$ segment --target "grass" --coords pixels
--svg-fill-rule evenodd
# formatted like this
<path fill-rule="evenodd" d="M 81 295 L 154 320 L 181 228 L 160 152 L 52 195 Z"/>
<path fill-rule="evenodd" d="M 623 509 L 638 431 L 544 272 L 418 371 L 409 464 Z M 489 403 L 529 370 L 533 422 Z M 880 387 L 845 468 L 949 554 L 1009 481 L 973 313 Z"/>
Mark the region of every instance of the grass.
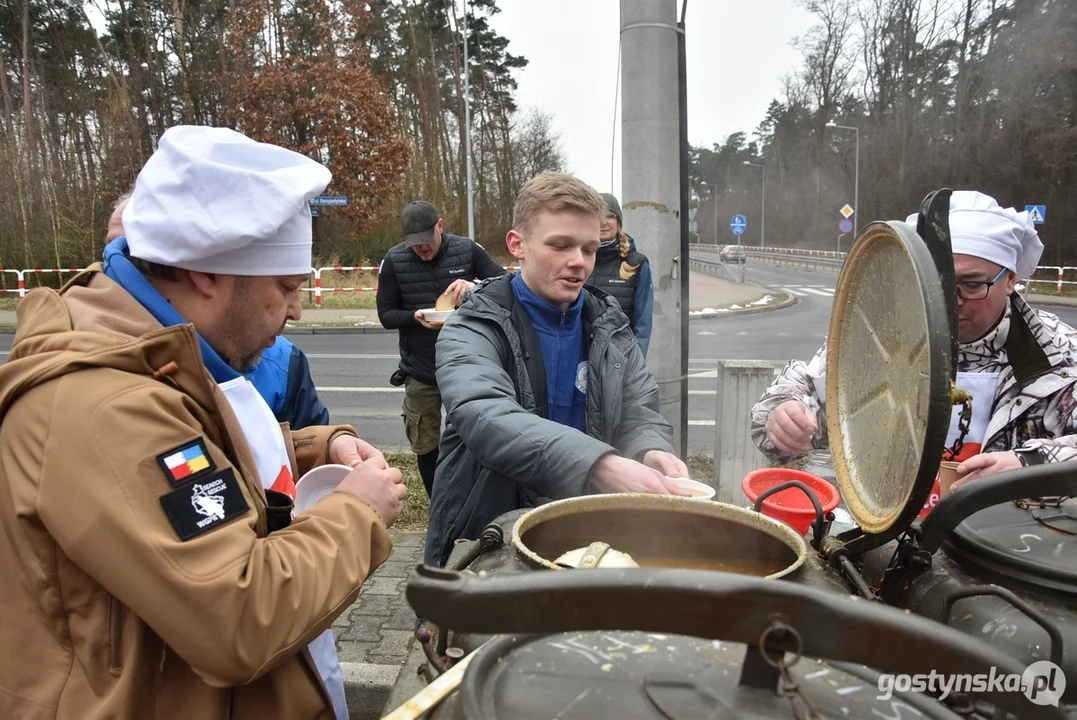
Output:
<path fill-rule="evenodd" d="M 429 500 L 417 467 L 415 455 L 409 452 L 391 452 L 385 454 L 386 460 L 390 466 L 401 470 L 404 476 L 404 481 L 408 489 L 408 494 L 405 500 L 403 509 L 394 526 L 399 529 L 410 530 L 422 530 L 426 528 L 429 515 Z"/>
<path fill-rule="evenodd" d="M 1067 284 L 1063 284 L 1062 292 L 1057 292 L 1057 278 L 1046 279 L 1042 280 L 1023 281 L 1027 288 L 1024 292 L 1028 293 L 1042 295 L 1050 295 L 1070 297 L 1077 297 L 1077 285 Z M 1065 280 L 1070 281 L 1072 276 L 1067 276 Z"/>

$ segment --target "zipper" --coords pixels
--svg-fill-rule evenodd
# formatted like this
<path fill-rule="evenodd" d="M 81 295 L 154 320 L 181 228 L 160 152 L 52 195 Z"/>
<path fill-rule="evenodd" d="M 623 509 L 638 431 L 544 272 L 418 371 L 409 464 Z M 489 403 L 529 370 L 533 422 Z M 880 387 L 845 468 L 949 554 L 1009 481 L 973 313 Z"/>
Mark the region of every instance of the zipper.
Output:
<path fill-rule="evenodd" d="M 125 608 L 115 597 L 110 595 L 108 613 L 109 657 L 109 671 L 118 671 L 122 669 L 122 632 L 125 613 Z"/>

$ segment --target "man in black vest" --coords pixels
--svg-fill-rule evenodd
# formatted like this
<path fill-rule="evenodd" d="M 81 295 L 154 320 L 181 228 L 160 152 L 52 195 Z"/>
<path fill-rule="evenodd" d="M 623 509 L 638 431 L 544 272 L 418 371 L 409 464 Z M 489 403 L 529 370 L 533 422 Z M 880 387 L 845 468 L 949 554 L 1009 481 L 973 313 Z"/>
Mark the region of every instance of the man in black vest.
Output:
<path fill-rule="evenodd" d="M 386 329 L 399 329 L 400 365 L 389 382 L 405 387 L 403 415 L 407 437 L 416 456 L 420 474 L 429 496 L 437 464 L 441 425 L 441 396 L 435 380 L 435 347 L 440 326 L 428 323 L 421 310 L 433 307 L 441 294 L 449 294 L 457 307 L 463 295 L 473 286 L 473 279 L 484 279 L 505 274 L 505 269 L 494 261 L 483 248 L 471 239 L 444 233 L 444 223 L 434 205 L 425 201 L 413 201 L 406 206 L 401 216 L 404 241 L 389 250 L 382 262 L 377 293 L 378 318 Z"/>

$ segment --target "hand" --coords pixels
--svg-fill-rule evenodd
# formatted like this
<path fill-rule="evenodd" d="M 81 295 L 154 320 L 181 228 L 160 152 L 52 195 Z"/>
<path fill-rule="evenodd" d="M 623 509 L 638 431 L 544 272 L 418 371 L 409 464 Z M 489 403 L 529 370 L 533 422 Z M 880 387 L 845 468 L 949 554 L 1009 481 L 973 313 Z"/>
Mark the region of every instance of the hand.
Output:
<path fill-rule="evenodd" d="M 337 487 L 336 492 L 345 492 L 363 501 L 375 509 L 388 528 L 393 524 L 402 510 L 402 503 L 407 494 L 401 471 L 395 468 L 383 468 L 378 465 L 376 457 L 363 461 L 345 477 Z"/>
<path fill-rule="evenodd" d="M 593 467 L 591 473 L 591 482 L 596 489 L 604 493 L 617 493 L 624 492 L 668 495 L 691 496 L 691 494 L 672 481 L 665 478 L 662 472 L 632 460 L 613 454 L 608 454 L 600 459 Z"/>
<path fill-rule="evenodd" d="M 772 413 L 766 424 L 767 438 L 780 450 L 791 455 L 798 455 L 810 449 L 812 438 L 819 428 L 816 418 L 809 408 L 800 401 L 793 400 L 781 404 Z"/>
<path fill-rule="evenodd" d="M 651 450 L 646 453 L 641 462 L 648 467 L 658 471 L 665 476 L 677 478 L 688 478 L 689 474 L 686 464 L 674 455 L 667 452 L 655 450 Z"/>
<path fill-rule="evenodd" d="M 960 478 L 951 485 L 951 491 L 964 483 L 1002 472 L 1023 467 L 1020 460 L 1014 452 L 1005 451 L 978 454 L 961 463 L 956 470 Z"/>
<path fill-rule="evenodd" d="M 389 467 L 382 453 L 368 443 L 355 436 L 345 434 L 337 437 L 330 446 L 328 454 L 331 463 L 346 465 L 354 468 L 362 462 L 372 459 L 381 470 Z"/>
<path fill-rule="evenodd" d="M 430 329 L 436 329 L 440 328 L 441 324 L 433 325 L 426 321 L 424 313 L 420 310 L 416 310 L 414 314 L 414 318 L 424 327 Z"/>
<path fill-rule="evenodd" d="M 452 282 L 442 295 L 450 295 L 454 303 L 454 307 L 459 307 L 461 301 L 465 293 L 474 287 L 474 283 L 461 279 Z"/>

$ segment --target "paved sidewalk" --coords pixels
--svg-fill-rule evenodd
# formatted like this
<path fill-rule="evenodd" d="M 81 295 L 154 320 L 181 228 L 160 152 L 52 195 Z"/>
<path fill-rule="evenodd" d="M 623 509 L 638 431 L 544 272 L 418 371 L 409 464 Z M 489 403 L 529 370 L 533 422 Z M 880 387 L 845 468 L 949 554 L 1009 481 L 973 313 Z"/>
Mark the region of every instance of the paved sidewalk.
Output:
<path fill-rule="evenodd" d="M 343 671 L 347 698 L 352 720 L 380 718 L 391 689 L 401 671 L 414 633 L 416 617 L 404 597 L 407 576 L 422 560 L 426 531 L 393 530 L 389 531 L 393 539 L 393 548 L 387 561 L 368 579 L 355 603 L 334 621 L 334 634 Z"/>

